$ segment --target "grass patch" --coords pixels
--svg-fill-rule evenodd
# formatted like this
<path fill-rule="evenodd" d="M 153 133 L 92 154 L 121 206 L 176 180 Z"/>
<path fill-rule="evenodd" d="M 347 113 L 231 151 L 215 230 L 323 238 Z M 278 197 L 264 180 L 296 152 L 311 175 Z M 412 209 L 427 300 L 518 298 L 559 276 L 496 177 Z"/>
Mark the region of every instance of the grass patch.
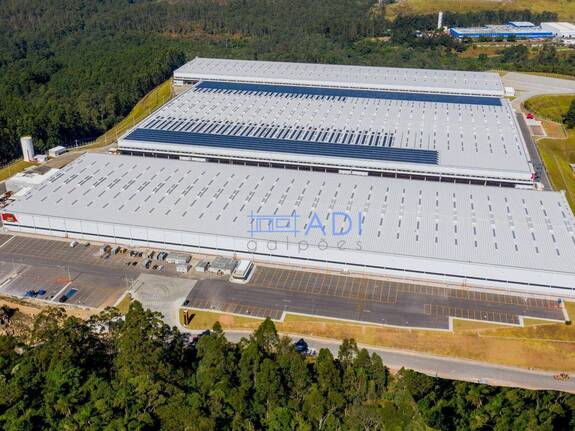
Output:
<path fill-rule="evenodd" d="M 453 321 L 453 329 L 455 332 L 472 331 L 484 330 L 488 330 L 506 327 L 506 325 L 502 325 L 497 323 L 469 320 L 458 319 L 454 318 Z"/>
<path fill-rule="evenodd" d="M 503 1 L 485 0 L 400 0 L 396 3 L 386 7 L 386 16 L 391 17 L 401 14 L 421 14 L 436 13 L 440 11 L 463 12 L 501 10 L 520 10 L 527 9 L 539 13 L 546 11 L 554 12 L 558 13 L 559 20 L 575 20 L 575 3 L 570 0 L 507 0 Z"/>
<path fill-rule="evenodd" d="M 548 325 L 555 325 L 558 323 L 556 322 L 542 319 L 530 318 L 524 318 L 523 321 L 525 327 L 529 326 Z"/>
<path fill-rule="evenodd" d="M 568 317 L 570 321 L 573 321 L 575 318 L 575 302 L 565 302 L 564 305 L 567 312 Z"/>
<path fill-rule="evenodd" d="M 575 211 L 575 176 L 569 164 L 575 163 L 575 130 L 567 130 L 567 135 L 566 139 L 552 139 L 546 138 L 538 140 L 537 145 L 542 159 L 553 187 L 556 190 L 565 190 L 567 199 L 573 211 Z M 559 122 L 568 109 L 571 101 L 575 99 L 575 96 L 556 95 L 558 96 L 537 96 L 530 99 L 525 102 L 525 106 L 537 115 L 554 121 Z"/>
<path fill-rule="evenodd" d="M 575 327 L 562 324 L 555 324 L 523 328 L 498 328 L 491 330 L 484 329 L 480 333 L 430 331 L 392 328 L 327 319 L 288 314 L 284 322 L 275 324 L 278 330 L 283 333 L 296 334 L 306 337 L 318 337 L 332 339 L 354 338 L 358 343 L 453 357 L 470 359 L 512 366 L 557 370 L 575 371 L 575 343 L 554 341 L 559 340 L 570 341 L 574 335 Z M 194 329 L 209 329 L 218 320 L 225 330 L 254 330 L 262 320 L 246 317 L 232 316 L 217 312 L 192 310 L 196 315 L 189 326 Z M 499 333 L 495 331 L 517 331 Z M 491 336 L 483 336 L 487 332 Z"/>
<path fill-rule="evenodd" d="M 463 51 L 457 55 L 461 58 L 477 58 L 483 54 L 489 57 L 497 57 L 501 55 L 500 52 L 501 48 L 493 47 L 495 46 L 483 47 L 473 46 Z"/>
<path fill-rule="evenodd" d="M 155 110 L 167 102 L 174 96 L 172 88 L 172 80 L 169 79 L 152 90 L 141 99 L 137 103 L 129 114 L 121 121 L 103 135 L 96 139 L 92 144 L 76 148 L 72 148 L 68 151 L 84 151 L 87 149 L 97 148 L 109 145 L 114 142 L 124 133 Z"/>
<path fill-rule="evenodd" d="M 546 134 L 546 137 L 550 138 L 559 139 L 566 139 L 567 135 L 563 125 L 558 123 L 547 120 L 541 119 L 541 122 Z"/>
<path fill-rule="evenodd" d="M 31 166 L 35 165 L 35 163 L 29 162 L 23 160 L 19 160 L 12 163 L 0 169 L 0 181 L 3 181 L 15 174 L 22 171 L 27 168 Z"/>
<path fill-rule="evenodd" d="M 575 176 L 570 164 L 575 163 L 575 131 L 567 130 L 567 139 L 542 139 L 537 142 L 538 148 L 554 189 L 566 191 L 566 197 L 573 211 L 575 211 Z"/>
<path fill-rule="evenodd" d="M 218 320 L 224 328 L 245 329 L 251 330 L 257 328 L 261 323 L 263 319 L 251 318 L 250 317 L 238 316 L 216 312 L 200 310 L 195 310 L 191 309 L 188 311 L 189 315 L 195 314 L 189 324 L 184 324 L 184 314 L 186 313 L 186 309 L 180 309 L 179 314 L 180 323 L 187 328 L 197 330 L 210 329 Z"/>
<path fill-rule="evenodd" d="M 558 123 L 562 123 L 563 117 L 568 110 L 571 103 L 575 98 L 573 95 L 559 95 L 555 96 L 551 95 L 546 95 L 542 96 L 536 96 L 529 99 L 524 103 L 525 107 L 539 116 Z"/>
<path fill-rule="evenodd" d="M 122 314 L 127 314 L 130 304 L 132 300 L 130 293 L 126 293 L 122 298 L 115 306 Z"/>
<path fill-rule="evenodd" d="M 548 321 L 543 324 L 532 325 L 520 328 L 518 327 L 512 327 L 497 329 L 490 331 L 482 332 L 481 337 L 500 337 L 521 339 L 540 340 L 558 341 L 575 343 L 575 327 L 572 325 L 565 325 L 565 323 L 553 323 Z"/>

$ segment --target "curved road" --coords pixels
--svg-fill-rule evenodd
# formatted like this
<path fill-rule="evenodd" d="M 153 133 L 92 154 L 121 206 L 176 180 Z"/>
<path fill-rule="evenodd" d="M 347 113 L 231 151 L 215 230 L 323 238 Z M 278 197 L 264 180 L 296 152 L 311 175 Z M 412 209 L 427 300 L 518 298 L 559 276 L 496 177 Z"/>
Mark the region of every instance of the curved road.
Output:
<path fill-rule="evenodd" d="M 475 361 L 433 355 L 417 352 L 358 344 L 360 348 L 365 347 L 369 352 L 378 354 L 382 359 L 385 365 L 394 370 L 404 367 L 432 376 L 449 379 L 483 383 L 495 386 L 507 386 L 538 390 L 554 390 L 575 393 L 575 378 L 565 381 L 558 381 L 553 379 L 553 375 L 559 373 L 540 370 L 530 370 Z M 143 305 L 155 311 L 159 311 L 163 314 L 165 322 L 171 326 L 175 326 L 182 332 L 193 334 L 199 334 L 204 330 L 188 330 L 179 323 L 179 306 L 186 297 L 182 292 L 177 300 L 171 294 L 169 298 L 157 298 L 153 301 L 144 301 Z M 336 356 L 342 340 L 327 339 L 304 336 L 310 347 L 316 349 L 327 348 Z M 241 338 L 250 336 L 252 331 L 226 331 L 226 338 L 232 342 L 238 342 Z M 284 333 L 292 339 L 301 339 L 301 335 Z"/>
<path fill-rule="evenodd" d="M 558 381 L 552 378 L 555 373 L 538 370 L 529 370 L 492 364 L 433 355 L 358 344 L 360 348 L 365 347 L 369 352 L 378 354 L 382 359 L 385 365 L 391 369 L 395 370 L 405 367 L 432 376 L 449 379 L 483 383 L 495 386 L 507 386 L 538 390 L 554 390 L 575 393 L 575 378 L 567 381 Z M 311 337 L 304 337 L 309 345 L 317 350 L 327 348 L 336 356 L 341 342 L 342 341 L 315 338 Z M 228 331 L 225 335 L 229 341 L 238 342 L 242 337 L 246 337 L 251 333 L 247 331 Z M 289 336 L 293 339 L 302 337 L 294 334 L 281 334 Z"/>
<path fill-rule="evenodd" d="M 561 79 L 516 72 L 508 72 L 501 78 L 505 86 L 512 87 L 516 90 L 516 97 L 512 102 L 513 107 L 520 112 L 520 107 L 523 102 L 533 96 L 548 94 L 575 94 L 575 80 Z"/>

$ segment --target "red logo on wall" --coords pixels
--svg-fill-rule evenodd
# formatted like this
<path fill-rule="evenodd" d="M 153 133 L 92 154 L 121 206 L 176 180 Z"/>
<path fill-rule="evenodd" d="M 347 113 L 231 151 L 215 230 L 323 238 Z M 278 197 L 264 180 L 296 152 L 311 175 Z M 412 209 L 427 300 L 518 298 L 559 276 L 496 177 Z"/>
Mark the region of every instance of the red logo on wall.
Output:
<path fill-rule="evenodd" d="M 14 214 L 8 213 L 2 213 L 1 217 L 4 222 L 14 223 L 18 221 L 17 220 Z"/>

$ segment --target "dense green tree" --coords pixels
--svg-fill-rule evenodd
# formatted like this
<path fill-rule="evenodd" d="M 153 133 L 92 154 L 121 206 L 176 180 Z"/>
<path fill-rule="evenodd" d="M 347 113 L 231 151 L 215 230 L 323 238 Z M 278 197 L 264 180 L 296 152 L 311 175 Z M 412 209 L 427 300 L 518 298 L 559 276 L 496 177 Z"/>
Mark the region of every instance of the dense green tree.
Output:
<path fill-rule="evenodd" d="M 56 430 L 69 429 L 260 430 L 420 430 L 429 427 L 448 430 L 511 429 L 553 430 L 574 429 L 575 396 L 561 393 L 502 388 L 443 380 L 406 370 L 391 376 L 379 357 L 357 347 L 353 340 L 345 340 L 336 359 L 329 350 L 322 349 L 316 358 L 305 357 L 295 352 L 291 341 L 279 337 L 272 321 L 268 319 L 248 338 L 236 344 L 227 341 L 219 324 L 196 342 L 163 324 L 158 314 L 145 310 L 136 301 L 124 317 L 110 309 L 86 321 L 65 316 L 61 310 L 44 311 L 35 320 L 30 336 L 25 339 L 0 336 L 0 430 Z"/>
<path fill-rule="evenodd" d="M 37 150 L 42 151 L 55 145 L 74 145 L 94 138 L 121 120 L 144 94 L 171 75 L 172 70 L 197 55 L 253 59 L 474 70 L 513 69 L 575 74 L 575 53 L 543 48 L 531 58 L 520 48 L 491 57 L 467 58 L 458 56 L 468 45 L 435 30 L 437 15 L 402 15 L 386 20 L 385 8 L 374 0 L 231 0 L 189 0 L 167 1 L 141 0 L 120 1 L 116 0 L 3 0 L 0 14 L 0 165 L 20 156 L 19 137 L 28 133 L 34 137 Z M 446 25 L 475 25 L 516 20 L 547 21 L 557 19 L 552 13 L 507 10 L 458 13 L 446 12 L 444 19 Z M 391 36 L 389 43 L 378 40 L 380 36 Z"/>
<path fill-rule="evenodd" d="M 575 98 L 570 104 L 569 108 L 563 119 L 563 123 L 564 123 L 566 127 L 570 129 L 575 127 Z"/>

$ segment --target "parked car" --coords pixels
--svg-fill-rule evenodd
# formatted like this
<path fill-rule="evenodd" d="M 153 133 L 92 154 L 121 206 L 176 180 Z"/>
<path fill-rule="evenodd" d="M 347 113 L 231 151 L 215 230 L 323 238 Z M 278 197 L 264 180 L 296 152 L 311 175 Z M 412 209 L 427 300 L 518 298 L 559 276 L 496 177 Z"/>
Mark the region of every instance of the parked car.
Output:
<path fill-rule="evenodd" d="M 78 241 L 74 240 L 70 242 L 70 247 L 72 248 L 76 247 L 79 243 Z"/>
<path fill-rule="evenodd" d="M 68 290 L 65 294 L 60 297 L 58 301 L 61 303 L 65 303 L 66 302 L 78 292 L 78 291 L 79 290 L 71 288 L 73 289 Z"/>

